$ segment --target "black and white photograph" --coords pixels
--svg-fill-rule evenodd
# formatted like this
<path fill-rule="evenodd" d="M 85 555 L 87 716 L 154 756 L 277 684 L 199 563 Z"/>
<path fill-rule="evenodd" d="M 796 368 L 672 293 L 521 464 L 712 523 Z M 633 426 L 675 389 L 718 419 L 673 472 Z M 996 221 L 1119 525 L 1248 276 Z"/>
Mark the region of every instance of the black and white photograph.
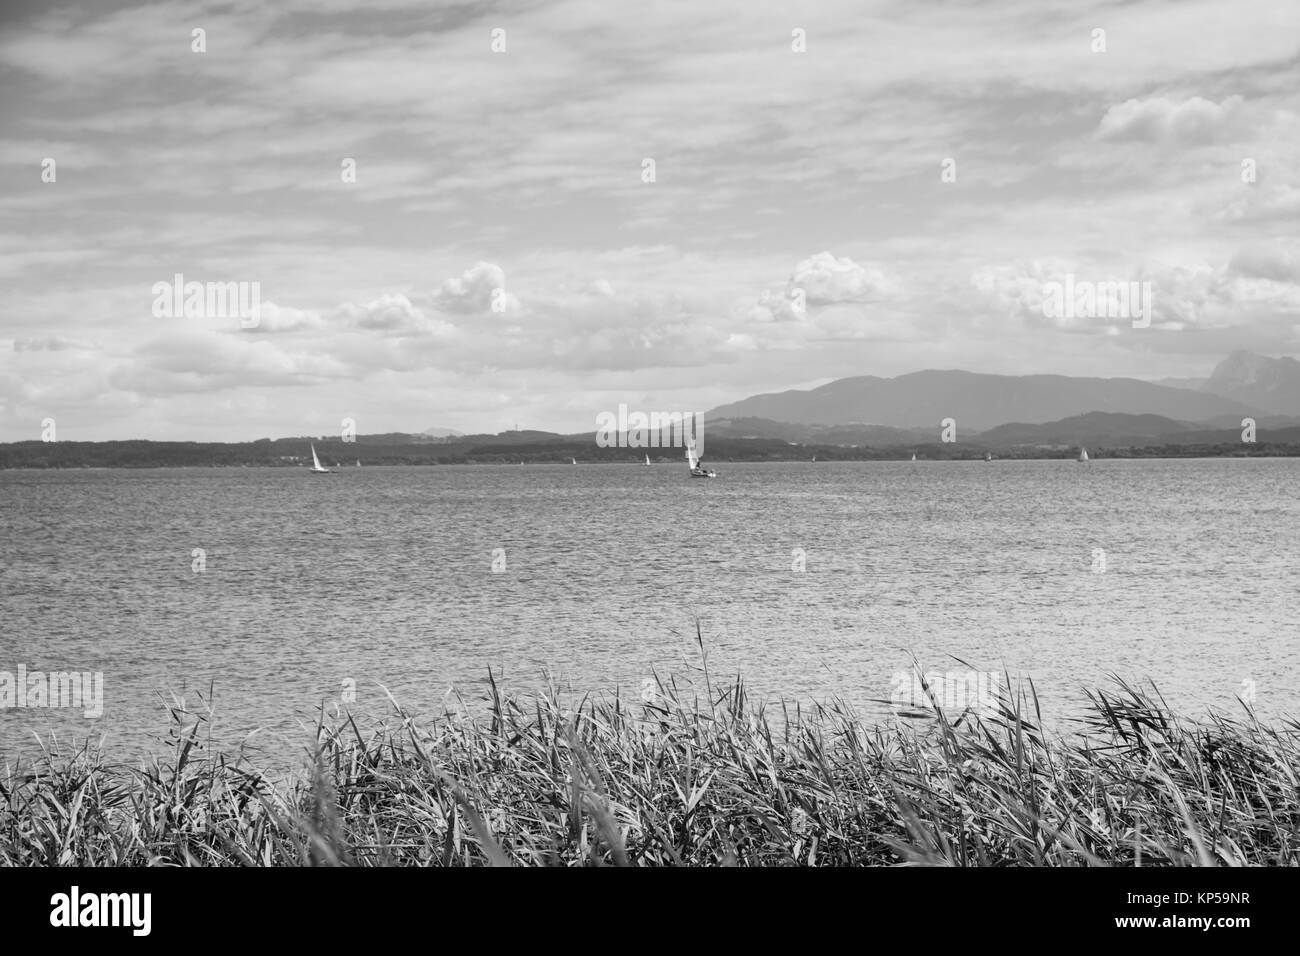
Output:
<path fill-rule="evenodd" d="M 1290 0 L 934 0 L 470 2 L 466 0 L 17 0 L 0 15 L 0 877 L 58 887 L 24 922 L 155 939 L 200 871 L 383 867 L 364 886 L 418 887 L 407 868 L 855 868 L 879 887 L 915 868 L 1127 869 L 1135 881 L 1075 907 L 1110 938 L 1170 927 L 1240 946 L 1256 897 L 1135 875 L 1300 866 L 1300 4 Z M 1023 884 L 1048 898 L 1054 875 Z"/>

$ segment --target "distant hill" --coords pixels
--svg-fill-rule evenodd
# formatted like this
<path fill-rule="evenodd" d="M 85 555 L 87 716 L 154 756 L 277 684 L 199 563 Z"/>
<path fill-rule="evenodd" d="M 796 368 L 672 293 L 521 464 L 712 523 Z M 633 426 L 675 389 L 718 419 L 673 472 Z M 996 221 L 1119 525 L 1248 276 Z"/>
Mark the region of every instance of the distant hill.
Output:
<path fill-rule="evenodd" d="M 993 448 L 1075 446 L 1094 448 L 1144 448 L 1174 445 L 1207 445 L 1240 443 L 1242 430 L 1238 421 L 1217 426 L 1179 421 L 1156 415 L 1133 415 L 1097 412 L 1042 424 L 1007 424 L 981 433 L 975 441 Z M 1300 441 L 1300 426 L 1292 418 L 1268 417 L 1257 421 L 1256 442 L 1291 444 Z"/>
<path fill-rule="evenodd" d="M 1236 351 L 1217 366 L 1210 377 L 1201 387 L 1202 391 L 1242 402 L 1272 413 L 1291 416 L 1300 415 L 1300 362 L 1290 357 L 1272 358 L 1244 351 Z"/>
<path fill-rule="evenodd" d="M 705 436 L 709 438 L 753 438 L 776 439 L 807 444 L 886 446 L 925 443 L 936 439 L 936 430 L 901 429 L 887 426 L 858 424 L 836 425 L 805 424 L 774 421 L 760 418 L 711 419 L 706 416 Z"/>
<path fill-rule="evenodd" d="M 423 430 L 420 434 L 436 438 L 459 437 L 463 435 L 462 432 L 452 429 L 441 427 L 433 427 Z"/>
<path fill-rule="evenodd" d="M 841 379 L 818 388 L 758 395 L 708 411 L 705 420 L 756 418 L 799 424 L 842 425 L 864 423 L 902 428 L 937 428 L 944 417 L 956 418 L 960 440 L 963 428 L 985 430 L 1009 422 L 1046 423 L 1095 411 L 1158 415 L 1177 420 L 1199 422 L 1222 416 L 1258 415 L 1259 409 L 1238 399 L 1202 391 L 1173 388 L 1129 378 L 1091 378 L 1050 375 L 1011 376 L 931 370 L 889 378 L 866 376 Z"/>
<path fill-rule="evenodd" d="M 493 435 L 487 434 L 463 435 L 457 436 L 451 444 L 458 445 L 490 446 L 495 445 L 531 445 L 560 442 L 565 439 L 560 434 L 534 430 L 512 430 Z"/>
<path fill-rule="evenodd" d="M 984 432 L 978 437 L 981 443 L 996 446 L 1033 445 L 1140 446 L 1155 443 L 1165 443 L 1179 434 L 1198 430 L 1201 426 L 1156 415 L 1132 415 L 1120 413 L 1091 412 L 1087 414 L 1041 424 L 1011 423 Z"/>

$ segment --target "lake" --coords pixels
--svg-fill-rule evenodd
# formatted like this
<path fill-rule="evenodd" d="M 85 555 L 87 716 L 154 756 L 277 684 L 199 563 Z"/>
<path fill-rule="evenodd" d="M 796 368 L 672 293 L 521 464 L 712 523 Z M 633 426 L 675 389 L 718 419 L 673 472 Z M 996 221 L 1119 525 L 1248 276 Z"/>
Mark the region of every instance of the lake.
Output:
<path fill-rule="evenodd" d="M 691 480 L 681 464 L 363 467 L 316 478 L 294 468 L 0 471 L 0 670 L 103 672 L 103 715 L 92 720 L 73 707 L 0 709 L 0 757 L 31 756 L 38 735 L 100 736 L 112 756 L 130 760 L 161 745 L 172 692 L 192 706 L 213 687 L 216 738 L 225 746 L 260 728 L 253 742 L 277 758 L 298 752 L 322 704 L 382 714 L 387 690 L 414 712 L 437 712 L 459 691 L 470 707 L 482 696 L 489 667 L 513 690 L 534 690 L 550 678 L 579 692 L 620 690 L 635 699 L 650 674 L 695 676 L 697 621 L 715 682 L 742 673 L 753 695 L 809 701 L 840 697 L 878 718 L 914 654 L 927 672 L 972 668 L 1032 678 L 1046 713 L 1066 716 L 1111 675 L 1156 682 L 1170 704 L 1190 714 L 1237 709 L 1242 694 L 1269 720 L 1300 712 L 1300 503 L 1300 461 L 1290 459 L 712 464 L 718 480 Z"/>

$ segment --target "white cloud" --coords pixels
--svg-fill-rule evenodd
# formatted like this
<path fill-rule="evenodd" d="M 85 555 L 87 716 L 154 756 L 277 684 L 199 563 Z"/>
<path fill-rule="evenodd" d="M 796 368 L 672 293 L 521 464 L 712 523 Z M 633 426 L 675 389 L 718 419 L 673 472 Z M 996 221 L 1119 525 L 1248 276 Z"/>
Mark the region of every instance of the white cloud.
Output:
<path fill-rule="evenodd" d="M 1101 138 L 1124 141 L 1191 144 L 1210 142 L 1226 134 L 1241 111 L 1243 100 L 1241 96 L 1227 96 L 1220 105 L 1196 95 L 1180 102 L 1164 97 L 1153 97 L 1145 99 L 1130 99 L 1109 109 L 1099 124 L 1098 133 Z"/>
<path fill-rule="evenodd" d="M 796 264 L 788 283 L 788 291 L 803 289 L 809 304 L 821 304 L 845 302 L 866 302 L 897 295 L 899 291 L 898 283 L 875 265 L 862 266 L 847 258 L 837 258 L 828 252 L 822 252 Z"/>
<path fill-rule="evenodd" d="M 500 266 L 485 262 L 479 262 L 458 277 L 444 280 L 434 298 L 435 306 L 443 312 L 466 314 L 487 313 L 512 314 L 520 312 L 520 304 L 517 297 L 505 290 L 506 279 L 504 271 Z"/>

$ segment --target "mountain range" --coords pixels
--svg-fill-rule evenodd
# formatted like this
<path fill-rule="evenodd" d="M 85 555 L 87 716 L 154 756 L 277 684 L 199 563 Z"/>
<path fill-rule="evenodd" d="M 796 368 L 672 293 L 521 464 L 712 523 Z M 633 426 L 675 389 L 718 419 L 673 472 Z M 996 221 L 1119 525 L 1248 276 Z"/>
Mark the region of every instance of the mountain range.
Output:
<path fill-rule="evenodd" d="M 890 378 L 863 376 L 840 379 L 814 389 L 760 394 L 715 408 L 703 415 L 711 440 L 769 440 L 794 445 L 852 448 L 918 447 L 936 442 L 943 419 L 956 419 L 958 440 L 994 450 L 1034 446 L 1042 448 L 1077 446 L 1122 448 L 1240 443 L 1244 417 L 1256 420 L 1258 440 L 1277 443 L 1300 442 L 1300 362 L 1239 351 L 1220 362 L 1208 378 L 1172 378 L 1151 382 L 1128 378 L 1075 377 L 1058 375 L 995 375 L 956 370 L 928 370 Z M 591 431 L 566 435 L 534 430 L 507 431 L 496 435 L 461 435 L 449 429 L 430 429 L 405 441 L 437 441 L 458 448 L 591 442 Z"/>
<path fill-rule="evenodd" d="M 1271 358 L 1243 351 L 1233 353 L 1216 367 L 1209 379 L 1201 386 L 1201 390 L 1252 405 L 1271 413 L 1283 415 L 1300 415 L 1300 362 L 1291 357 Z"/>
<path fill-rule="evenodd" d="M 1208 380 L 1173 380 L 1180 384 L 1161 384 L 1129 378 L 1100 378 L 1053 375 L 993 375 L 954 370 L 928 370 L 890 378 L 863 376 L 840 379 L 817 388 L 757 395 L 712 409 L 704 418 L 715 428 L 747 420 L 809 426 L 876 426 L 933 433 L 944 418 L 956 419 L 959 438 L 963 427 L 977 433 L 1012 423 L 1039 424 L 1064 420 L 1094 412 L 1161 417 L 1172 421 L 1223 427 L 1239 426 L 1242 417 L 1300 416 L 1300 363 L 1289 357 L 1275 359 L 1237 351 L 1218 365 Z M 763 431 L 749 433 L 768 437 Z"/>

